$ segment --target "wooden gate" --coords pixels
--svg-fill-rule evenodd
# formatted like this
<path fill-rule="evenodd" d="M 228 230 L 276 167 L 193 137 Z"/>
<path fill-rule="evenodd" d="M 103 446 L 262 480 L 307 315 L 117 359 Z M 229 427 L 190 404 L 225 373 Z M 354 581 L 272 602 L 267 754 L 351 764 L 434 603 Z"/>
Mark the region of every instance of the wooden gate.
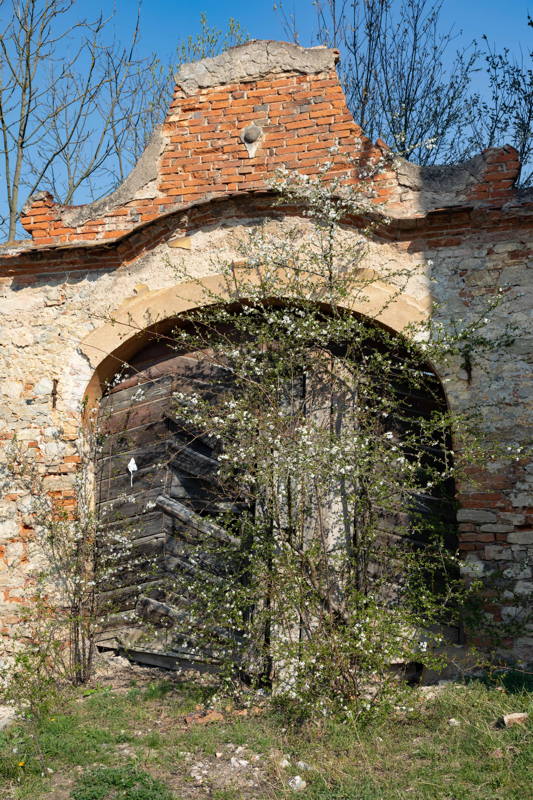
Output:
<path fill-rule="evenodd" d="M 167 667 L 190 667 L 200 670 L 217 670 L 217 658 L 194 640 L 194 625 L 188 613 L 187 575 L 218 581 L 231 580 L 232 565 L 212 558 L 206 545 L 207 539 L 228 536 L 213 520 L 227 510 L 236 510 L 234 499 L 224 498 L 217 483 L 217 445 L 203 434 L 180 421 L 175 393 L 196 392 L 209 399 L 231 388 L 231 372 L 211 362 L 208 352 L 177 354 L 170 344 L 159 342 L 145 347 L 113 382 L 103 397 L 99 417 L 99 450 L 96 464 L 101 555 L 110 560 L 111 571 L 101 594 L 106 621 L 98 642 L 101 647 L 124 649 L 137 661 Z M 425 417 L 445 402 L 438 380 L 428 372 L 434 391 L 424 395 L 406 387 L 403 400 L 403 420 Z M 417 503 L 424 512 L 450 519 L 453 515 L 453 485 L 449 486 L 448 496 L 418 496 Z M 176 574 L 182 577 L 178 598 L 175 587 Z M 429 454 L 430 459 L 441 459 L 442 451 Z M 452 532 L 448 545 L 456 547 Z M 401 378 L 396 391 L 402 392 Z M 112 555 L 116 545 L 118 556 Z"/>

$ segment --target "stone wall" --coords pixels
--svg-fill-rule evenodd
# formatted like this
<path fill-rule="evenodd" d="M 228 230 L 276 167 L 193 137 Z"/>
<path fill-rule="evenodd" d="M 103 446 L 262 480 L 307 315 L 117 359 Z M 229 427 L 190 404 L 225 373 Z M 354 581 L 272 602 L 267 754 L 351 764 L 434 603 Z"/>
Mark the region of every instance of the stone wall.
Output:
<path fill-rule="evenodd" d="M 77 444 L 87 403 L 97 403 L 104 382 L 114 371 L 119 359 L 131 357 L 144 341 L 140 331 L 204 301 L 196 286 L 180 283 L 179 268 L 216 285 L 218 257 L 234 253 L 235 237 L 267 217 L 273 231 L 281 232 L 288 219 L 275 205 L 268 181 L 280 165 L 314 175 L 327 160 L 344 183 L 358 182 L 367 165 L 387 157 L 386 144 L 369 142 L 351 118 L 335 71 L 336 51 L 270 42 L 250 42 L 217 57 L 181 67 L 169 115 L 129 178 L 110 197 L 83 207 L 63 207 L 44 192 L 35 196 L 24 211 L 23 224 L 33 238 L 0 246 L 0 438 L 8 443 L 15 434 L 36 457 L 48 488 L 67 504 L 73 503 L 73 480 L 80 460 Z M 509 147 L 489 150 L 461 166 L 422 168 L 397 159 L 374 179 L 371 199 L 376 227 L 362 266 L 376 272 L 376 308 L 391 291 L 385 276 L 392 263 L 413 271 L 405 292 L 391 304 L 381 321 L 398 331 L 432 311 L 444 322 L 476 319 L 501 289 L 506 299 L 491 316 L 491 329 L 496 337 L 510 320 L 521 328 L 512 346 L 466 365 L 459 357 L 440 373 L 452 409 L 477 408 L 483 429 L 502 445 L 502 456 L 459 485 L 461 546 L 470 572 L 490 571 L 496 565 L 503 568 L 513 585 L 505 607 L 491 609 L 495 615 L 513 616 L 514 592 L 524 597 L 533 589 L 533 460 L 531 456 L 532 364 L 532 195 L 514 188 L 519 169 L 516 152 Z M 30 500 L 4 484 L 0 529 L 0 614 L 2 631 L 14 623 L 33 560 Z M 508 646 L 518 659 L 533 663 L 533 631 Z M 346 236 L 357 236 L 362 221 L 355 220 Z M 284 212 L 298 218 L 298 207 Z M 356 309 L 371 314 L 371 307 Z"/>

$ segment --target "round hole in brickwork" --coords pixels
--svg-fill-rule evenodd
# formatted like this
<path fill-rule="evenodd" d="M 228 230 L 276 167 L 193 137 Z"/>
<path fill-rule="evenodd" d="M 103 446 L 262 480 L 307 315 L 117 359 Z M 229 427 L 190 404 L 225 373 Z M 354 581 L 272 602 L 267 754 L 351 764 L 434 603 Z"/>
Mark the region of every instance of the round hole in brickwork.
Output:
<path fill-rule="evenodd" d="M 261 129 L 256 125 L 249 125 L 243 132 L 243 141 L 248 144 L 252 144 L 256 142 L 260 138 L 261 134 Z"/>

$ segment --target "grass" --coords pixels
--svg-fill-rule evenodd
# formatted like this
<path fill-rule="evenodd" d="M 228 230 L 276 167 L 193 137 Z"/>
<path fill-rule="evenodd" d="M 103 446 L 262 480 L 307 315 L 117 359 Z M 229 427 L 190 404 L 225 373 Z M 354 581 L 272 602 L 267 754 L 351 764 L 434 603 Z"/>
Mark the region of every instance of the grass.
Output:
<path fill-rule="evenodd" d="M 206 725 L 185 725 L 184 715 L 208 700 L 208 690 L 189 684 L 178 685 L 163 681 L 143 689 L 133 688 L 125 693 L 103 690 L 88 694 L 74 693 L 63 699 L 62 705 L 35 728 L 27 722 L 0 734 L 0 797 L 4 800 L 157 800 L 183 800 L 191 798 L 221 800 L 268 800 L 295 797 L 288 785 L 289 778 L 299 773 L 308 784 L 299 796 L 307 800 L 524 800 L 530 796 L 533 783 L 533 694 L 521 689 L 478 683 L 447 686 L 430 699 L 415 689 L 403 701 L 406 705 L 365 723 L 346 724 L 316 718 L 299 727 L 291 727 L 279 715 L 237 716 L 226 709 L 224 720 Z M 523 710 L 531 714 L 527 724 L 500 729 L 495 723 L 502 714 Z M 230 756 L 237 750 L 250 764 L 241 770 L 230 769 Z M 199 782 L 190 775 L 194 763 L 207 768 L 207 779 Z M 255 763 L 259 773 L 254 789 L 246 781 Z M 278 765 L 283 755 L 291 762 L 289 768 Z M 293 766 L 300 760 L 310 765 L 311 769 Z M 448 724 L 453 717 L 459 725 Z"/>
<path fill-rule="evenodd" d="M 125 764 L 119 767 L 100 767 L 89 770 L 80 778 L 71 794 L 73 800 L 104 800 L 111 796 L 117 800 L 173 800 L 170 790 L 159 781 L 143 771 L 130 764 Z"/>

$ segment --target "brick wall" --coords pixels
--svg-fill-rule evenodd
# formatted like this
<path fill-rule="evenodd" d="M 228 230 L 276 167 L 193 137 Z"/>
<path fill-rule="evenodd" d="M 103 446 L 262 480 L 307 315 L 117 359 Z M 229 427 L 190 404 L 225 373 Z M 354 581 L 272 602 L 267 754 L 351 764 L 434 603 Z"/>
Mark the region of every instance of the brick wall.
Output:
<path fill-rule="evenodd" d="M 269 190 L 269 181 L 280 165 L 314 175 L 327 160 L 344 183 L 358 182 L 369 163 L 388 154 L 385 143 L 370 143 L 350 116 L 335 72 L 336 51 L 269 42 L 251 42 L 217 58 L 182 67 L 166 121 L 125 183 L 107 198 L 85 206 L 63 207 L 45 192 L 35 196 L 24 211 L 22 222 L 32 239 L 0 245 L 0 439 L 8 442 L 14 434 L 33 451 L 50 490 L 72 503 L 72 484 L 79 457 L 75 446 L 83 420 L 83 401 L 100 361 L 105 364 L 117 342 L 106 349 L 106 324 L 111 316 L 127 320 L 131 308 L 139 309 L 139 325 L 150 325 L 155 308 L 168 315 L 180 263 L 197 276 L 209 276 L 218 252 L 231 253 L 231 236 L 267 217 L 282 231 L 286 221 Z M 497 564 L 508 574 L 512 590 L 493 614 L 510 618 L 516 613 L 515 599 L 533 590 L 533 458 L 530 450 L 533 395 L 532 283 L 532 195 L 514 188 L 519 169 L 516 151 L 509 147 L 486 151 L 462 166 L 422 168 L 397 159 L 368 187 L 377 218 L 388 216 L 391 224 L 378 225 L 363 264 L 378 273 L 392 263 L 413 270 L 406 294 L 414 310 L 437 302 L 439 320 L 474 319 L 499 289 L 509 299 L 493 316 L 493 333 L 501 332 L 510 319 L 521 328 L 512 347 L 473 364 L 469 375 L 459 357 L 439 370 L 451 407 L 458 411 L 476 407 L 484 433 L 501 446 L 501 456 L 459 485 L 461 547 L 470 573 L 490 572 Z M 0 512 L 0 625 L 4 629 L 14 622 L 32 561 L 30 500 L 4 484 Z M 533 663 L 532 629 L 508 647 L 518 659 Z M 123 340 L 134 352 L 136 327 L 123 323 Z M 89 355 L 84 343 L 101 329 L 100 350 Z M 252 126 L 260 130 L 255 141 L 245 142 L 244 132 Z M 353 237 L 358 235 L 360 221 L 352 220 Z M 511 454 L 522 447 L 518 462 Z M 285 211 L 298 217 L 299 208 Z"/>

